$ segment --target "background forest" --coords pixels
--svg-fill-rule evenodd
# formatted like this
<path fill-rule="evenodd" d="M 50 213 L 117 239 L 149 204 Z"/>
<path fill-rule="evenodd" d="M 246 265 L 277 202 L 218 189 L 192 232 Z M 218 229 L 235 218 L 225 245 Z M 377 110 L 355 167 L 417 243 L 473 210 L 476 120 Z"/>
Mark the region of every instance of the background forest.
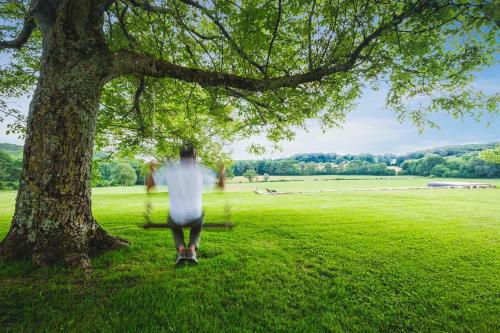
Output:
<path fill-rule="evenodd" d="M 444 147 L 413 152 L 401 155 L 391 154 L 376 155 L 372 154 L 361 154 L 311 153 L 299 154 L 286 158 L 279 159 L 239 160 L 233 161 L 227 171 L 227 175 L 230 179 L 235 176 L 244 176 L 253 181 L 257 175 L 263 176 L 266 182 L 271 175 L 377 175 L 381 176 L 406 175 L 458 178 L 500 178 L 500 164 L 488 162 L 482 157 L 481 152 L 492 150 L 498 143 L 488 144 L 473 144 Z M 96 152 L 93 159 L 92 182 L 93 187 L 143 185 L 148 162 L 140 158 L 121 158 L 109 153 Z M 22 146 L 4 143 L 0 145 L 0 190 L 17 189 L 22 165 Z"/>

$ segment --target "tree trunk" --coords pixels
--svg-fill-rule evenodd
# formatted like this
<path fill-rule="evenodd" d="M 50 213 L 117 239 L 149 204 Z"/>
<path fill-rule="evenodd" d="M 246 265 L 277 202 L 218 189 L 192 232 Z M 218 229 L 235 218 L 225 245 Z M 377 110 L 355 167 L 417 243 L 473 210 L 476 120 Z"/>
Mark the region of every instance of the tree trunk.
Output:
<path fill-rule="evenodd" d="M 218 181 L 218 187 L 223 190 L 225 188 L 226 178 L 226 168 L 224 164 L 220 164 L 219 168 Z"/>
<path fill-rule="evenodd" d="M 99 99 L 102 88 L 108 78 L 104 58 L 106 54 L 101 34 L 101 17 L 95 1 L 51 1 L 52 9 L 45 7 L 38 19 L 43 38 L 43 50 L 39 80 L 30 106 L 24 152 L 23 170 L 16 202 L 16 207 L 10 231 L 0 245 L 0 257 L 7 258 L 31 257 L 35 264 L 45 266 L 62 259 L 69 265 L 90 268 L 89 256 L 126 245 L 126 241 L 108 235 L 94 220 L 91 211 L 90 172 Z"/>

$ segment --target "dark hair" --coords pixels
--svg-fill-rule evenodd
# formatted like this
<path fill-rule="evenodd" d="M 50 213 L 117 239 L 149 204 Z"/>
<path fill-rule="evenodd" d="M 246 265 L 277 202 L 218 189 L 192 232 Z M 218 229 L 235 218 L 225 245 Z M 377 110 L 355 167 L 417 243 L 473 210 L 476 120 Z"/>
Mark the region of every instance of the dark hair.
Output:
<path fill-rule="evenodd" d="M 191 145 L 185 145 L 187 146 L 183 146 L 180 150 L 180 158 L 191 158 L 195 159 L 196 157 L 196 153 L 195 148 Z"/>

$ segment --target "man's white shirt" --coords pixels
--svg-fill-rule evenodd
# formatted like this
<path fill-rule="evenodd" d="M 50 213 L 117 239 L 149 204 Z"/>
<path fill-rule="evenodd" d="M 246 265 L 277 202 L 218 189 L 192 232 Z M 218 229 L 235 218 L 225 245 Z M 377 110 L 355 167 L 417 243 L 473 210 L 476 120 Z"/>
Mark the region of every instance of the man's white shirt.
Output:
<path fill-rule="evenodd" d="M 198 163 L 189 163 L 181 161 L 175 164 L 165 166 L 156 171 L 153 175 L 154 180 L 156 185 L 167 185 L 170 199 L 170 215 L 173 221 L 177 224 L 183 225 L 200 217 L 202 213 L 202 192 L 204 186 L 214 185 L 216 179 L 214 173 L 209 169 Z"/>

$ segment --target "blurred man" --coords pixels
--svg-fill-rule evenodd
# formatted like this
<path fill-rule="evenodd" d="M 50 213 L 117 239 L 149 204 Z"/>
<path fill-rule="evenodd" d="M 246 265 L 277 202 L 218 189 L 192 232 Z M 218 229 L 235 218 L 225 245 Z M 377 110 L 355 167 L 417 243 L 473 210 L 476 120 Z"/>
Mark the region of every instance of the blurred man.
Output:
<path fill-rule="evenodd" d="M 179 163 L 174 164 L 163 167 L 154 173 L 154 182 L 158 185 L 166 184 L 168 187 L 170 202 L 170 210 L 167 224 L 168 224 L 172 231 L 175 246 L 178 252 L 177 255 L 176 266 L 186 261 L 194 263 L 198 262 L 196 250 L 199 248 L 200 236 L 203 223 L 202 198 L 202 190 L 205 185 L 214 185 L 215 179 L 214 173 L 202 165 L 196 162 L 196 154 L 195 150 L 192 146 L 188 146 L 181 149 Z M 190 233 L 189 242 L 186 249 L 183 230 L 184 227 L 190 227 Z"/>

